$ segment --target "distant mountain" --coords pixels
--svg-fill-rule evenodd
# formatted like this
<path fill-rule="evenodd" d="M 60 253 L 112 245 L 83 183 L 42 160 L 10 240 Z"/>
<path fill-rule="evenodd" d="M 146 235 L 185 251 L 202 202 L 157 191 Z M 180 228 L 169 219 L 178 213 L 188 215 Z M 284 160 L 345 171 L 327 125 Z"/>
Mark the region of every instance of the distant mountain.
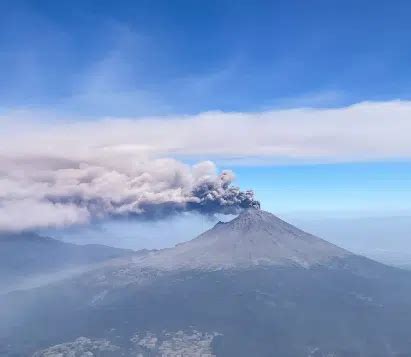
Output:
<path fill-rule="evenodd" d="M 69 269 L 78 269 L 83 266 L 90 265 L 111 259 L 116 258 L 133 253 L 133 251 L 109 247 L 102 245 L 78 245 L 59 241 L 55 239 L 40 236 L 33 233 L 9 234 L 4 233 L 0 235 L 0 287 L 12 285 L 16 285 L 20 282 L 35 276 L 60 272 Z"/>
<path fill-rule="evenodd" d="M 221 223 L 192 241 L 178 245 L 174 248 L 116 259 L 74 278 L 43 288 L 9 294 L 0 298 L 0 307 L 3 314 L 0 324 L 0 356 L 27 356 L 37 351 L 36 356 L 68 356 L 83 353 L 105 356 L 186 356 L 213 355 L 227 357 L 255 356 L 308 357 L 388 357 L 411 356 L 411 340 L 408 333 L 411 320 L 411 273 L 384 265 L 354 254 L 300 230 L 266 212 L 253 209 L 244 212 L 231 222 Z"/>

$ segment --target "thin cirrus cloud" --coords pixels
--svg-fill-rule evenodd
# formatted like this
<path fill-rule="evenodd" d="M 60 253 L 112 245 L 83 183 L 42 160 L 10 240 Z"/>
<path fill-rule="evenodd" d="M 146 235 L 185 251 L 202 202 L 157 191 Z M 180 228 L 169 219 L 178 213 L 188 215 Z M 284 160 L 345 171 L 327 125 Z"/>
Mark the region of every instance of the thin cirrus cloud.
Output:
<path fill-rule="evenodd" d="M 81 224 L 110 217 L 133 216 L 147 218 L 159 218 L 171 212 L 195 211 L 208 214 L 217 212 L 234 213 L 241 208 L 259 205 L 251 191 L 242 191 L 232 185 L 234 174 L 229 171 L 219 172 L 213 162 L 205 161 L 190 165 L 182 161 L 197 161 L 207 157 L 221 163 L 228 162 L 246 164 L 286 162 L 291 163 L 316 162 L 320 163 L 377 160 L 411 159 L 411 151 L 408 137 L 411 129 L 411 102 L 404 101 L 366 102 L 342 108 L 332 109 L 293 109 L 248 113 L 209 112 L 191 116 L 129 119 L 125 118 L 106 118 L 91 121 L 77 120 L 52 121 L 16 112 L 7 114 L 0 118 L 1 129 L 0 134 L 0 230 L 20 230 Z"/>

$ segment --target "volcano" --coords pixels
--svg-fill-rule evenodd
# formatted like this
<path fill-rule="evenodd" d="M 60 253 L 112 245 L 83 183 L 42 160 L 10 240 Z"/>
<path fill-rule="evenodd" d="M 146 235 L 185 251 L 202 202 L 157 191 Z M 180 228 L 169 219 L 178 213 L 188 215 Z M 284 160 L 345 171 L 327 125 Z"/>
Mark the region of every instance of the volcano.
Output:
<path fill-rule="evenodd" d="M 231 222 L 219 223 L 193 240 L 168 249 L 115 259 L 94 270 L 64 281 L 28 291 L 11 293 L 0 299 L 3 315 L 0 336 L 1 355 L 28 356 L 35 352 L 36 357 L 56 355 L 63 356 L 92 354 L 98 356 L 219 356 L 228 357 L 255 356 L 314 357 L 333 356 L 342 357 L 355 356 L 378 357 L 411 355 L 411 339 L 408 334 L 411 321 L 411 276 L 409 272 L 387 266 L 354 254 L 290 225 L 272 214 L 258 209 L 247 209 Z"/>
<path fill-rule="evenodd" d="M 244 269 L 259 266 L 294 266 L 309 267 L 329 263 L 336 259 L 351 255 L 351 253 L 328 242 L 305 232 L 289 224 L 270 213 L 255 208 L 251 208 L 246 210 L 233 220 L 227 223 L 219 222 L 214 227 L 193 240 L 180 244 L 173 248 L 162 250 L 135 260 L 137 265 L 167 270 L 184 270 L 197 269 L 206 270 L 229 269 Z"/>

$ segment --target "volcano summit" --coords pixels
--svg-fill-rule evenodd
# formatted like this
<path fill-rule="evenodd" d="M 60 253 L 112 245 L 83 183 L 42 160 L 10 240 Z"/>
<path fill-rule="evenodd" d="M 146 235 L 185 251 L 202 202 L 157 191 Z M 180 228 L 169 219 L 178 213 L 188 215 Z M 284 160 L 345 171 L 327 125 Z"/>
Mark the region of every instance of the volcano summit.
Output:
<path fill-rule="evenodd" d="M 195 239 L 170 249 L 165 249 L 134 260 L 135 264 L 165 270 L 183 270 L 198 269 L 207 270 L 230 269 L 243 269 L 260 266 L 296 266 L 307 267 L 324 264 L 333 260 L 351 255 L 350 253 L 332 244 L 305 232 L 285 222 L 268 212 L 253 208 L 249 208 L 243 212 L 235 219 L 227 223 L 219 222 L 212 228 Z"/>

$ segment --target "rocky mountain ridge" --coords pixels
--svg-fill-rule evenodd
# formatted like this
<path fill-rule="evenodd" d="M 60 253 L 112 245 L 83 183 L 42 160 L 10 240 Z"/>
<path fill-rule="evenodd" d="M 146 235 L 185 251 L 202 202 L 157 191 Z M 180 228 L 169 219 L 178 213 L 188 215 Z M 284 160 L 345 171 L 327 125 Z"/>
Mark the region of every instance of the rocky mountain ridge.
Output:
<path fill-rule="evenodd" d="M 347 256 L 351 253 L 328 242 L 305 232 L 291 225 L 272 214 L 258 209 L 250 208 L 241 213 L 237 218 L 225 223 L 219 222 L 211 229 L 192 240 L 169 249 L 165 249 L 142 256 L 137 257 L 132 262 L 137 266 L 165 270 L 186 270 L 197 269 L 208 270 L 249 268 L 255 266 L 299 266 L 307 268 L 312 266 L 324 264 L 334 259 Z"/>

